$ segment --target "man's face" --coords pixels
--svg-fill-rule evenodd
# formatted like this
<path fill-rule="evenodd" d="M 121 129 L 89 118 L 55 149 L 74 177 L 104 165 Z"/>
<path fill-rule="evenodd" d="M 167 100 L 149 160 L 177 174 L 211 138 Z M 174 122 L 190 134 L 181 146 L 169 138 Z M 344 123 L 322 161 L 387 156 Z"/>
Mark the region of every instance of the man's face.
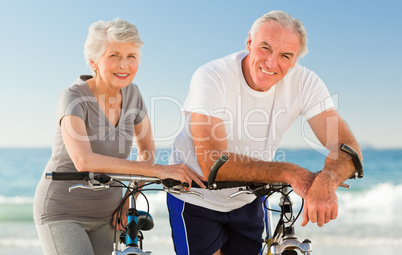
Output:
<path fill-rule="evenodd" d="M 300 47 L 300 38 L 293 32 L 284 28 L 275 22 L 270 21 L 262 24 L 253 39 L 249 36 L 247 43 L 248 56 L 243 60 L 243 70 L 246 81 L 251 88 L 257 91 L 267 91 L 284 77 L 290 68 L 295 66 L 297 60 Z"/>

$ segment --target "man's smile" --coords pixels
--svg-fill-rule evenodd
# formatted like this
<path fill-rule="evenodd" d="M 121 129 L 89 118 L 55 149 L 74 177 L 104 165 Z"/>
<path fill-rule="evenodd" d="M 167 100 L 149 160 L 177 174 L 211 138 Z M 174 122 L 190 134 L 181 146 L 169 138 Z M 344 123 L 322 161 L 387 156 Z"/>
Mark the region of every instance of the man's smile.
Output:
<path fill-rule="evenodd" d="M 277 73 L 275 72 L 270 72 L 266 70 L 264 70 L 264 69 L 260 67 L 260 69 L 263 73 L 269 75 L 273 75 Z"/>

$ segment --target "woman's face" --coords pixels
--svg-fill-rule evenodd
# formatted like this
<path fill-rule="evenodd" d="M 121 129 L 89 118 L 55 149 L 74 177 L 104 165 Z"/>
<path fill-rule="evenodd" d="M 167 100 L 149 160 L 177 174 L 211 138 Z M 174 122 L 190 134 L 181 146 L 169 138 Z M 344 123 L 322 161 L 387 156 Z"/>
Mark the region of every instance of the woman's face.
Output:
<path fill-rule="evenodd" d="M 139 57 L 140 51 L 137 46 L 131 43 L 113 42 L 108 42 L 108 44 L 106 45 L 104 54 L 100 57 L 97 63 L 92 63 L 92 67 L 96 69 L 96 77 L 97 82 L 102 82 L 109 86 L 120 89 L 129 85 L 133 80 L 137 72 L 139 64 Z"/>

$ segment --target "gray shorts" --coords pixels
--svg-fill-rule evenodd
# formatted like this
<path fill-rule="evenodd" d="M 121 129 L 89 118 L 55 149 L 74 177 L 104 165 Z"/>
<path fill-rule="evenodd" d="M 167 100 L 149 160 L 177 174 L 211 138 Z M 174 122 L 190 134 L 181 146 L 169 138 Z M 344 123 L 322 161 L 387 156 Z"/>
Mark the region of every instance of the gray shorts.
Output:
<path fill-rule="evenodd" d="M 38 224 L 36 226 L 39 237 L 41 242 L 44 255 L 108 255 L 112 254 L 114 238 L 114 228 L 111 224 L 111 220 L 92 222 L 82 222 L 70 220 L 64 220 L 62 221 L 57 221 L 42 225 Z"/>

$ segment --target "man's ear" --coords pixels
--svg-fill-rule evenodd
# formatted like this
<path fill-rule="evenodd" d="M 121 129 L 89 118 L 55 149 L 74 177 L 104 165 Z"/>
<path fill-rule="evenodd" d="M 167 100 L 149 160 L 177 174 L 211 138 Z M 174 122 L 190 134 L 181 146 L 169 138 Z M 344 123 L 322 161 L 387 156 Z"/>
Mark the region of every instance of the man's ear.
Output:
<path fill-rule="evenodd" d="M 250 33 L 249 34 L 247 41 L 246 48 L 248 51 L 251 51 L 251 45 L 252 41 Z"/>
<path fill-rule="evenodd" d="M 298 57 L 296 57 L 293 61 L 292 65 L 291 63 L 291 68 L 295 68 L 294 67 L 296 64 L 298 60 Z"/>

